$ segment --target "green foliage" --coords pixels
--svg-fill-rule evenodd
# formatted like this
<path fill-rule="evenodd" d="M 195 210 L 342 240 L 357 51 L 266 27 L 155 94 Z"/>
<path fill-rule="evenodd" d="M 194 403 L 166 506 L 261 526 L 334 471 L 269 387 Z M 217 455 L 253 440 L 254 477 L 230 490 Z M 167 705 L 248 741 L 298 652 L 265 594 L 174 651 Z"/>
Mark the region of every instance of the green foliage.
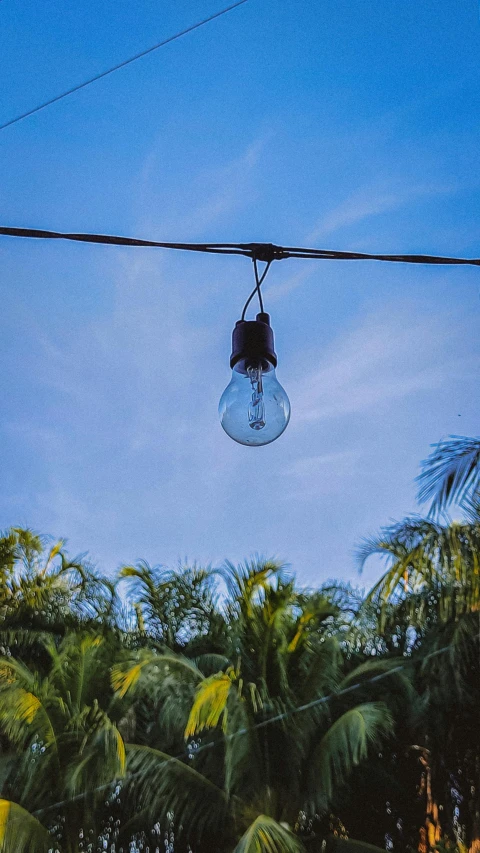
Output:
<path fill-rule="evenodd" d="M 480 608 L 480 519 L 473 523 L 463 523 L 453 522 L 445 525 L 413 515 L 401 522 L 382 529 L 380 536 L 366 539 L 358 552 L 361 565 L 373 554 L 379 554 L 386 557 L 391 566 L 369 593 L 366 603 L 374 605 L 380 615 L 379 628 L 385 630 L 399 622 L 421 631 L 435 624 L 445 624 Z"/>
<path fill-rule="evenodd" d="M 48 829 L 52 803 L 66 801 L 63 840 L 70 843 L 76 842 L 80 830 L 97 826 L 96 811 L 102 808 L 102 789 L 125 775 L 126 764 L 125 747 L 117 724 L 121 721 L 123 709 L 111 690 L 109 669 L 112 649 L 102 636 L 68 633 L 57 647 L 51 638 L 43 645 L 48 664 L 43 672 L 9 655 L 0 659 L 0 729 L 16 754 L 4 783 L 4 790 L 14 793 L 22 806 L 37 814 L 44 815 Z M 73 809 L 68 806 L 70 798 L 73 804 L 79 794 L 80 800 Z"/>
<path fill-rule="evenodd" d="M 218 631 L 221 635 L 223 627 L 223 621 L 219 616 L 212 572 L 208 569 L 182 567 L 177 572 L 160 567 L 151 567 L 146 561 L 141 561 L 135 566 L 124 566 L 119 573 L 119 580 L 127 580 L 130 599 L 135 602 L 137 609 L 137 620 L 141 632 L 176 651 L 184 649 L 193 638 L 197 640 L 204 635 Z"/>
<path fill-rule="evenodd" d="M 305 849 L 302 843 L 289 830 L 266 815 L 259 815 L 254 821 L 237 844 L 233 853 L 302 853 Z"/>
<path fill-rule="evenodd" d="M 46 853 L 51 849 L 52 839 L 41 823 L 16 803 L 0 799 L 0 853 Z"/>
<path fill-rule="evenodd" d="M 393 731 L 393 719 L 386 706 L 380 703 L 369 703 L 360 705 L 347 711 L 338 718 L 323 736 L 311 754 L 309 761 L 309 771 L 313 803 L 317 811 L 323 812 L 331 802 L 334 792 L 348 777 L 354 767 L 367 758 L 369 745 L 379 746 L 385 736 L 391 735 Z"/>
<path fill-rule="evenodd" d="M 98 628 L 114 624 L 117 602 L 114 583 L 97 575 L 94 569 L 83 556 L 69 559 L 62 539 L 50 545 L 48 537 L 40 537 L 27 529 L 13 528 L 0 538 L 0 637 L 7 646 L 28 642 L 32 634 L 46 633 L 63 635 L 66 630 L 94 624 Z"/>
<path fill-rule="evenodd" d="M 0 800 L 0 853 L 47 850 L 75 853 L 91 848 L 145 850 L 153 844 L 182 853 L 373 853 L 387 846 L 395 853 L 418 849 L 420 838 L 443 836 L 436 849 L 466 852 L 479 839 L 480 735 L 477 723 L 480 675 L 480 522 L 472 507 L 478 485 L 475 441 L 442 448 L 433 459 L 428 497 L 440 490 L 438 507 L 459 496 L 471 498 L 466 518 L 454 523 L 412 516 L 363 542 L 361 561 L 376 553 L 387 557 L 387 571 L 367 596 L 349 586 L 332 581 L 315 590 L 300 589 L 282 564 L 260 559 L 215 570 L 181 566 L 175 571 L 142 563 L 123 567 L 115 584 L 99 576 L 84 557 L 69 559 L 63 539 L 56 542 L 16 527 L 0 538 Z M 128 604 L 120 608 L 116 585 L 126 588 Z"/>
<path fill-rule="evenodd" d="M 226 793 L 201 773 L 185 762 L 151 747 L 128 744 L 127 749 L 130 779 L 128 795 L 134 807 L 134 811 L 140 810 L 152 820 L 161 819 L 166 820 L 169 814 L 175 815 L 175 821 L 181 835 L 182 831 L 192 839 L 203 837 L 206 832 L 219 829 L 226 818 L 229 805 Z"/>
<path fill-rule="evenodd" d="M 440 442 L 435 447 L 428 459 L 423 462 L 423 470 L 418 479 L 420 484 L 419 495 L 420 502 L 431 501 L 431 514 L 436 515 L 445 510 L 450 503 L 458 503 L 466 510 L 475 514 L 479 503 L 480 467 L 480 438 L 472 438 L 461 436 L 452 436 L 448 439 Z"/>

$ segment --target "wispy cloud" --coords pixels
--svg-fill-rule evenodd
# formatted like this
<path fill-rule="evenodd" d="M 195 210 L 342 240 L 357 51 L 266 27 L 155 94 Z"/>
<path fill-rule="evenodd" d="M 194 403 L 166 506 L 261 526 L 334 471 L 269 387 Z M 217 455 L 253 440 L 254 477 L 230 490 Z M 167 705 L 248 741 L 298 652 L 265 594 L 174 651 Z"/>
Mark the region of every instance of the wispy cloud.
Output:
<path fill-rule="evenodd" d="M 354 191 L 342 202 L 321 217 L 315 226 L 305 239 L 307 243 L 314 243 L 344 228 L 361 222 L 372 217 L 399 209 L 416 200 L 453 192 L 456 188 L 449 184 L 423 183 L 413 183 L 407 186 L 395 181 L 386 181 L 380 183 L 363 186 Z"/>
<path fill-rule="evenodd" d="M 313 455 L 300 456 L 284 468 L 282 475 L 285 479 L 285 484 L 282 492 L 284 500 L 309 500 L 320 495 L 330 495 L 344 490 L 346 481 L 352 481 L 357 476 L 361 457 L 360 451 L 356 449 L 347 449 L 342 451 Z"/>
<path fill-rule="evenodd" d="M 359 327 L 349 332 L 333 344 L 317 368 L 311 371 L 295 389 L 295 422 L 318 421 L 364 412 L 419 392 L 438 389 L 454 379 L 462 379 L 475 368 L 471 359 L 467 362 L 460 353 L 453 352 L 454 339 L 459 337 L 459 328 L 450 324 L 445 316 L 431 317 L 420 316 L 418 309 L 414 319 L 407 310 L 387 308 L 368 316 Z"/>
<path fill-rule="evenodd" d="M 317 455 L 302 456 L 296 459 L 285 468 L 284 473 L 288 476 L 304 478 L 307 477 L 316 477 L 334 468 L 338 473 L 342 472 L 349 475 L 359 457 L 358 451 L 354 450 L 346 450 L 344 451 L 334 452 Z"/>
<path fill-rule="evenodd" d="M 202 166 L 193 164 L 180 189 L 166 207 L 163 195 L 163 189 L 158 176 L 162 174 L 161 156 L 155 148 L 146 159 L 140 177 L 138 191 L 138 206 L 141 211 L 139 227 L 148 233 L 156 231 L 176 239 L 181 235 L 192 239 L 210 229 L 224 218 L 240 211 L 254 201 L 257 192 L 255 178 L 258 168 L 271 136 L 269 131 L 255 138 L 234 156 L 221 162 L 215 161 L 215 165 Z M 146 217 L 142 211 L 148 211 Z"/>
<path fill-rule="evenodd" d="M 269 286 L 262 288 L 262 292 L 268 300 L 269 304 L 276 302 L 302 286 L 315 272 L 315 268 L 306 264 L 304 269 L 282 280 L 278 283 L 277 281 Z"/>

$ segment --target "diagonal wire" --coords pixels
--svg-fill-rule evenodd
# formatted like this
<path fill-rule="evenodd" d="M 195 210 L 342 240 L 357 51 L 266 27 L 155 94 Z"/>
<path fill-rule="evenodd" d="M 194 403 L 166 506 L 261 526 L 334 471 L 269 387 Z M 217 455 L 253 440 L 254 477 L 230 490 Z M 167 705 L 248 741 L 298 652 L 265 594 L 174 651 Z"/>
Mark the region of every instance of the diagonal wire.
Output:
<path fill-rule="evenodd" d="M 242 5 L 249 0 L 237 0 L 239 1 L 213 14 L 199 22 L 190 26 L 152 46 L 121 62 L 107 70 L 98 74 L 52 98 L 16 117 L 0 125 L 0 131 L 38 112 L 72 94 L 105 77 L 166 45 L 201 27 L 217 18 Z"/>

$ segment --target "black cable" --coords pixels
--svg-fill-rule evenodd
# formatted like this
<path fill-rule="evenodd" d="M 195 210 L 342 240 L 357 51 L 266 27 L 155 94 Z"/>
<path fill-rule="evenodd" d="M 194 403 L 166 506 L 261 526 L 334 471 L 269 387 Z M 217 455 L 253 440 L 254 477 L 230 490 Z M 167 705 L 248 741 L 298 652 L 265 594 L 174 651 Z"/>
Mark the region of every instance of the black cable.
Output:
<path fill-rule="evenodd" d="M 251 253 L 248 248 L 244 248 L 239 244 L 216 244 L 182 243 L 163 242 L 117 236 L 109 235 L 73 233 L 65 233 L 36 229 L 13 228 L 0 226 L 0 235 L 29 238 L 50 239 L 63 239 L 81 242 L 134 247 L 152 247 L 211 253 L 236 254 L 251 257 Z"/>
<path fill-rule="evenodd" d="M 256 282 L 256 286 L 249 296 L 244 306 L 241 317 L 242 322 L 244 320 L 247 309 L 255 294 L 258 294 L 259 303 L 262 314 L 264 310 L 263 305 L 263 301 L 261 293 L 261 286 L 267 274 L 272 261 L 268 261 L 261 277 L 259 277 L 256 256 L 253 257 L 254 270 Z"/>
<path fill-rule="evenodd" d="M 193 243 L 163 242 L 110 235 L 56 232 L 40 229 L 34 229 L 0 226 L 0 235 L 26 238 L 55 239 L 63 239 L 81 242 L 134 247 L 152 247 L 209 253 L 246 256 L 266 263 L 287 258 L 297 258 L 323 260 L 371 260 L 387 262 L 444 265 L 469 265 L 480 266 L 480 258 L 465 258 L 410 254 L 376 254 L 298 247 L 283 247 L 268 243 Z"/>
<path fill-rule="evenodd" d="M 238 0 L 238 1 L 216 13 L 162 41 L 101 73 L 94 76 L 83 82 L 16 117 L 8 121 L 0 126 L 0 131 L 36 113 L 66 97 L 128 65 L 154 51 L 172 42 L 197 29 L 249 1 L 247 0 Z"/>
<path fill-rule="evenodd" d="M 261 285 L 268 271 L 271 262 L 268 262 L 262 278 L 260 282 L 259 275 L 258 271 L 257 260 L 255 256 L 253 258 L 254 271 L 256 283 L 256 287 L 258 295 L 260 310 L 262 313 L 264 312 L 263 301 L 261 290 Z"/>

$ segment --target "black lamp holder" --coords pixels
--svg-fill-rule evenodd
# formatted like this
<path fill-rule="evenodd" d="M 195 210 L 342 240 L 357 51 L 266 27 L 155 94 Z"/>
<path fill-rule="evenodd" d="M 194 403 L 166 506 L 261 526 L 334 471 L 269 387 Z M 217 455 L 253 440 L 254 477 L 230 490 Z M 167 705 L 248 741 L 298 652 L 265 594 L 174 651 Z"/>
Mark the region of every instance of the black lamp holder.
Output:
<path fill-rule="evenodd" d="M 254 321 L 238 320 L 232 333 L 232 352 L 230 360 L 230 368 L 236 368 L 239 372 L 246 373 L 248 367 L 262 363 L 264 369 L 268 370 L 270 366 L 277 367 L 277 358 L 274 348 L 274 338 L 273 331 L 270 325 L 270 317 L 268 313 L 259 312 Z"/>

